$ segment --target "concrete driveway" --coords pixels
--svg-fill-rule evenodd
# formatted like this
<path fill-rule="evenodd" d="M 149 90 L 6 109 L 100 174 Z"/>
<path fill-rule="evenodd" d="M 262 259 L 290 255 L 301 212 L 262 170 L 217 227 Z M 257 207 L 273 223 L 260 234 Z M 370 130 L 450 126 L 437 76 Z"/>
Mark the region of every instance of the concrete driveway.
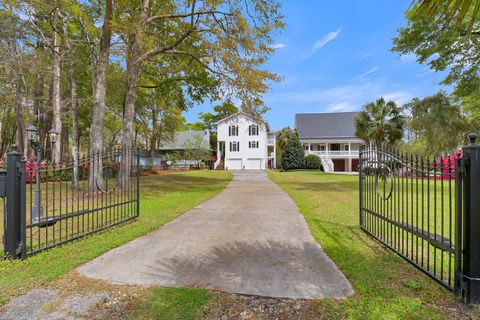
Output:
<path fill-rule="evenodd" d="M 286 298 L 343 298 L 354 293 L 351 285 L 311 235 L 304 219 L 292 199 L 278 186 L 268 179 L 265 172 L 243 172 L 234 172 L 234 178 L 224 191 L 156 231 L 108 252 L 77 269 L 81 274 L 116 284 L 151 285 L 170 287 L 195 286 L 223 290 L 231 293 Z"/>

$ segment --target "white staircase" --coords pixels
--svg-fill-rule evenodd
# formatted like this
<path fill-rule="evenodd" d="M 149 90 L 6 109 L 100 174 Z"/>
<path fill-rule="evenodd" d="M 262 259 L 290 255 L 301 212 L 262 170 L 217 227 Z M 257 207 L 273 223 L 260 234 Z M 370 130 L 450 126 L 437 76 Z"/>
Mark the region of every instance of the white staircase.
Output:
<path fill-rule="evenodd" d="M 332 160 L 328 157 L 321 157 L 322 166 L 323 166 L 325 172 L 334 172 L 334 165 Z"/>

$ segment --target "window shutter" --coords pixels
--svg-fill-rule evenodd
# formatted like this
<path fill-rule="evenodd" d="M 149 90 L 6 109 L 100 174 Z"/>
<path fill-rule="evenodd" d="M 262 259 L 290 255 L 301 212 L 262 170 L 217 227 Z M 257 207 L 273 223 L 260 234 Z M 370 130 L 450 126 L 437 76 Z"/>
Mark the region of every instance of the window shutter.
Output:
<path fill-rule="evenodd" d="M 236 128 L 236 136 L 238 136 L 239 130 L 237 125 Z"/>
<path fill-rule="evenodd" d="M 232 142 L 230 142 L 230 153 L 232 150 Z"/>
<path fill-rule="evenodd" d="M 239 149 L 240 144 L 241 143 L 237 142 L 237 151 L 240 151 L 240 147 Z"/>
<path fill-rule="evenodd" d="M 229 136 L 231 136 L 231 126 L 229 126 Z"/>
<path fill-rule="evenodd" d="M 249 148 L 251 148 L 251 141 L 249 141 Z"/>

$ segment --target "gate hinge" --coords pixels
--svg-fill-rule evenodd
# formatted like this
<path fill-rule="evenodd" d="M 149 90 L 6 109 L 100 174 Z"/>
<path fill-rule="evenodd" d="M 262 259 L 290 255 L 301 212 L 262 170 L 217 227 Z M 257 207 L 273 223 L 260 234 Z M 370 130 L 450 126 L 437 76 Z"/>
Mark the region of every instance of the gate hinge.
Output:
<path fill-rule="evenodd" d="M 16 255 L 19 256 L 20 256 L 23 250 L 23 244 L 24 243 L 20 242 L 17 247 L 15 251 Z"/>
<path fill-rule="evenodd" d="M 467 158 L 463 159 L 462 158 L 459 162 L 459 171 L 460 173 L 464 173 L 465 172 L 465 168 L 468 167 L 469 163 L 469 159 Z"/>

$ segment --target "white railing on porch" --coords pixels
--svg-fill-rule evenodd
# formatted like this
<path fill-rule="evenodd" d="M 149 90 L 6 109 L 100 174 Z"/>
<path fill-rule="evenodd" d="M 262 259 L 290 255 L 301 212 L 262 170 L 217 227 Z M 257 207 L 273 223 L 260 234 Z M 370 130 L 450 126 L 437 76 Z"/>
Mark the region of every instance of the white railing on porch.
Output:
<path fill-rule="evenodd" d="M 214 164 L 214 170 L 216 170 L 221 161 L 221 157 L 218 157 Z"/>
<path fill-rule="evenodd" d="M 357 150 L 351 150 L 331 151 L 313 151 L 305 150 L 306 154 L 315 154 L 321 157 L 338 157 L 342 156 L 347 157 L 359 157 L 359 151 Z"/>
<path fill-rule="evenodd" d="M 334 172 L 334 165 L 333 161 L 330 158 L 324 157 L 322 155 L 321 159 L 322 165 L 324 169 L 325 172 Z"/>
<path fill-rule="evenodd" d="M 268 138 L 267 140 L 267 144 L 270 145 L 274 145 L 275 143 L 275 139 L 272 138 Z"/>

